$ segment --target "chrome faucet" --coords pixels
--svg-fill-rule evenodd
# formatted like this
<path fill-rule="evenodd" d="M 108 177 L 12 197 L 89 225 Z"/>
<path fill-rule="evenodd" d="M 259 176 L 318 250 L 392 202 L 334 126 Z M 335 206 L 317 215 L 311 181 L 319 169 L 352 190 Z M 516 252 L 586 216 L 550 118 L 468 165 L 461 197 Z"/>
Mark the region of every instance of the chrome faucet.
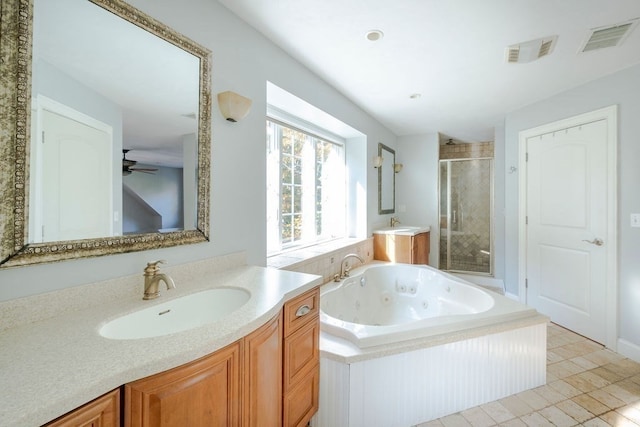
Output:
<path fill-rule="evenodd" d="M 400 224 L 400 221 L 395 217 L 391 217 L 390 220 L 390 227 L 395 227 L 395 225 Z"/>
<path fill-rule="evenodd" d="M 346 261 L 351 257 L 356 258 L 362 263 L 364 263 L 364 260 L 358 255 L 354 253 L 352 253 L 344 256 L 341 263 L 341 268 L 340 279 L 342 279 L 346 277 L 349 277 L 349 272 L 351 268 Z"/>
<path fill-rule="evenodd" d="M 159 273 L 159 268 L 158 264 L 167 262 L 163 260 L 159 260 L 159 261 L 147 263 L 147 266 L 144 270 L 144 293 L 143 300 L 150 300 L 159 297 L 159 282 L 163 282 L 167 285 L 167 290 L 171 289 L 175 289 L 175 284 L 172 278 L 163 273 Z"/>

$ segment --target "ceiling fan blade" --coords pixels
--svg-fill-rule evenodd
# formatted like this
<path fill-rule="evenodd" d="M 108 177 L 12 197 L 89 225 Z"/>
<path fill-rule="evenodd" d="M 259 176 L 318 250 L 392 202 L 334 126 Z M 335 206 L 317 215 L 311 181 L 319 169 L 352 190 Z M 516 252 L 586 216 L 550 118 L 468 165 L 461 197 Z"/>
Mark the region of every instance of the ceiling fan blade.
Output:
<path fill-rule="evenodd" d="M 139 172 L 144 173 L 151 174 L 153 175 L 155 171 L 159 170 L 158 169 L 152 168 L 131 168 L 133 167 L 127 169 L 130 172 Z"/>

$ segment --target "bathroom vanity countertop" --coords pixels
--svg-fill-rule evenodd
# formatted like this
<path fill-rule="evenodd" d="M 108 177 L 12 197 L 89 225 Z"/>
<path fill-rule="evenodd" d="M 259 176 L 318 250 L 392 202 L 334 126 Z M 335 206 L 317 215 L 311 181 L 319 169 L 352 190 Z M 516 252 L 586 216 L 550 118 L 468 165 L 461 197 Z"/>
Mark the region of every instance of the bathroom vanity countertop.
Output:
<path fill-rule="evenodd" d="M 0 333 L 0 382 L 4 394 L 0 407 L 0 426 L 37 426 L 50 421 L 126 383 L 176 367 L 207 355 L 232 343 L 254 331 L 278 313 L 286 301 L 322 284 L 322 276 L 251 266 L 242 266 L 183 282 L 176 279 L 176 289 L 167 291 L 163 285 L 160 298 L 150 301 L 142 301 L 142 276 L 139 277 L 140 294 L 62 314 L 36 322 L 15 326 Z M 218 321 L 186 331 L 164 336 L 131 340 L 115 340 L 102 337 L 98 331 L 104 323 L 128 313 L 195 292 L 220 286 L 244 288 L 252 294 L 250 300 L 239 309 Z M 50 299 L 55 300 L 55 292 Z"/>
<path fill-rule="evenodd" d="M 430 231 L 430 226 L 406 226 L 398 225 L 393 227 L 384 227 L 373 231 L 373 234 L 379 234 L 402 235 L 407 235 L 412 236 Z"/>

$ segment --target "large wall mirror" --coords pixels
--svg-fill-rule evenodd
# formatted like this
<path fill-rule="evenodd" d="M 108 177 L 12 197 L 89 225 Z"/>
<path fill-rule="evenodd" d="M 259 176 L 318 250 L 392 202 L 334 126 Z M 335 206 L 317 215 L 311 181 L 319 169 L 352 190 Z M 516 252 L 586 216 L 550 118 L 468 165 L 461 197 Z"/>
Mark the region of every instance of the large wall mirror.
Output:
<path fill-rule="evenodd" d="M 389 214 L 395 212 L 395 174 L 394 170 L 395 158 L 395 151 L 389 147 L 379 142 L 378 147 L 378 156 L 382 158 L 382 162 L 378 168 L 378 214 Z"/>
<path fill-rule="evenodd" d="M 2 14 L 0 44 L 0 195 L 0 266 L 7 267 L 151 249 L 207 241 L 209 231 L 209 193 L 211 137 L 210 51 L 120 0 L 0 0 Z"/>

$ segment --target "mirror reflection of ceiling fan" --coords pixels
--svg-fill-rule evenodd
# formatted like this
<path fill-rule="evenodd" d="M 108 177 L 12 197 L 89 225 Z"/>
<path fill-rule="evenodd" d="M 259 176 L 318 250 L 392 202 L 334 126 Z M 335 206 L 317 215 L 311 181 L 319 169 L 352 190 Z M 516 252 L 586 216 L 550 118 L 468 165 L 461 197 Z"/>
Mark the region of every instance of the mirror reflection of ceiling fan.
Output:
<path fill-rule="evenodd" d="M 128 159 L 127 160 L 126 155 L 130 150 L 128 149 L 123 149 L 122 168 L 122 172 L 123 176 L 126 176 L 132 174 L 132 172 L 139 172 L 151 174 L 159 169 L 156 168 L 136 168 L 137 161 Z"/>

